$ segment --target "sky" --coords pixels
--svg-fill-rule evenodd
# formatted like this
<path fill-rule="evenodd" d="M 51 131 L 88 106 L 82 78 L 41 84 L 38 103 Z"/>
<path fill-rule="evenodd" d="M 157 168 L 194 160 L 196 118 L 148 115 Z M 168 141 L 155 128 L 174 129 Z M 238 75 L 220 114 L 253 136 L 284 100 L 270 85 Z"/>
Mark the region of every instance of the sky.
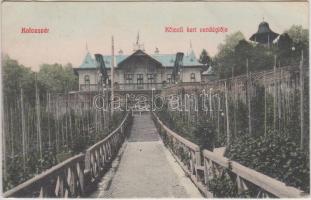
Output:
<path fill-rule="evenodd" d="M 257 31 L 259 23 L 264 20 L 269 23 L 271 29 L 280 34 L 295 24 L 308 28 L 308 4 L 304 2 L 204 2 L 146 2 L 142 3 L 136 2 L 82 2 L 2 2 L 2 36 L 1 41 L 3 54 L 8 54 L 11 58 L 16 59 L 22 64 L 37 71 L 42 63 L 59 63 L 63 64 L 72 63 L 75 68 L 81 64 L 86 52 L 86 46 L 91 54 L 99 53 L 109 55 L 111 54 L 111 37 L 114 36 L 115 44 L 115 55 L 121 48 L 125 54 L 131 54 L 139 31 L 140 40 L 144 45 L 147 53 L 153 53 L 157 46 L 161 53 L 175 53 L 179 51 L 185 52 L 189 51 L 191 41 L 192 47 L 198 57 L 204 47 L 212 57 L 217 53 L 217 46 L 224 41 L 226 35 L 240 30 L 247 39 Z M 184 27 L 184 32 L 187 27 L 198 27 L 221 26 L 229 28 L 227 33 L 202 33 L 198 32 L 192 33 L 169 33 L 164 31 L 167 26 Z M 43 28 L 49 28 L 49 34 L 29 34 L 21 33 L 22 27 Z"/>

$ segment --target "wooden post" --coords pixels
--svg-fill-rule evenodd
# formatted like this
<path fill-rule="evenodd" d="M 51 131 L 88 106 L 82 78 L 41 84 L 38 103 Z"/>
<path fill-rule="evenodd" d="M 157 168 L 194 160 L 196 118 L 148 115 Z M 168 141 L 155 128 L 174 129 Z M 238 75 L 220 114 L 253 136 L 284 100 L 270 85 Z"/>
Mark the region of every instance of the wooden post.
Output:
<path fill-rule="evenodd" d="M 234 67 L 232 67 L 232 76 L 231 83 L 233 86 L 233 104 L 234 120 L 234 131 L 233 136 L 234 138 L 237 134 L 236 118 L 236 106 L 237 108 L 236 103 L 237 105 L 236 101 L 237 101 L 236 97 L 237 93 L 236 88 L 236 79 L 234 77 Z"/>
<path fill-rule="evenodd" d="M 250 86 L 251 88 L 250 81 L 251 83 L 249 76 L 249 72 L 248 59 L 246 60 L 246 64 L 247 80 L 247 92 L 248 108 L 248 120 L 249 130 L 249 134 L 252 135 L 252 131 L 251 116 L 251 91 L 249 90 L 251 90 Z"/>
<path fill-rule="evenodd" d="M 228 102 L 228 96 L 227 85 L 225 81 L 225 98 L 226 114 L 226 122 L 227 138 L 227 146 L 229 146 L 230 142 L 230 136 L 229 121 L 229 117 Z"/>
<path fill-rule="evenodd" d="M 301 135 L 300 148 L 303 149 L 304 149 L 304 80 L 303 63 L 304 59 L 303 54 L 303 50 L 301 50 L 301 54 L 300 71 L 300 104 L 300 119 Z"/>
<path fill-rule="evenodd" d="M 276 129 L 276 111 L 277 113 L 276 108 L 276 93 L 277 89 L 276 82 L 276 54 L 274 57 L 274 72 L 273 77 L 274 85 L 273 92 L 274 90 L 273 95 L 273 110 L 274 108 L 273 115 L 273 126 L 275 131 Z"/>
<path fill-rule="evenodd" d="M 60 133 L 59 129 L 60 131 L 59 124 L 59 100 L 58 96 L 56 96 L 55 103 L 54 103 L 56 115 L 56 123 L 55 121 L 56 125 L 55 138 L 56 142 L 55 140 L 56 144 L 56 151 L 58 154 L 59 150 L 59 131 Z M 80 130 L 79 128 L 78 130 Z"/>
<path fill-rule="evenodd" d="M 11 105 L 10 108 L 10 124 L 11 140 L 11 155 L 13 158 L 15 153 L 14 149 L 15 145 L 14 144 L 14 130 L 13 126 L 14 122 L 14 113 L 13 115 L 15 108 L 14 111 Z M 5 150 L 4 153 L 6 153 Z"/>
<path fill-rule="evenodd" d="M 264 76 L 263 74 L 264 78 L 264 137 L 266 137 L 267 131 L 267 107 L 266 92 L 266 74 L 264 70 Z"/>
<path fill-rule="evenodd" d="M 114 38 L 112 35 L 112 55 L 111 70 L 111 116 L 113 116 L 114 108 L 114 64 L 115 66 L 114 57 L 115 59 L 114 52 Z"/>
<path fill-rule="evenodd" d="M 7 163 L 6 158 L 8 154 L 7 149 L 6 143 L 7 141 L 7 137 L 6 135 L 10 133 L 9 130 L 10 121 L 9 118 L 9 112 L 7 112 L 7 120 L 2 120 L 0 121 L 2 134 L 1 133 L 2 151 L 2 162 L 3 160 L 2 167 L 3 171 L 2 172 L 3 177 L 2 184 L 7 178 Z M 3 112 L 4 114 L 4 109 L 8 109 L 6 110 L 9 111 L 8 101 L 4 101 L 3 95 L 3 91 L 0 91 L 1 97 L 2 102 L 3 100 L 3 105 L 7 105 L 5 106 L 1 106 L 0 110 L 2 114 Z M 7 124 L 4 124 L 5 123 Z"/>
<path fill-rule="evenodd" d="M 218 102 L 217 117 L 217 141 L 219 139 L 220 131 L 220 115 L 219 117 L 220 113 L 220 98 L 219 93 L 217 97 L 218 97 Z"/>
<path fill-rule="evenodd" d="M 37 144 L 39 148 L 40 158 L 42 158 L 42 146 L 41 129 L 41 121 L 40 100 L 38 88 L 37 81 L 37 74 L 36 76 L 35 84 L 36 98 L 36 108 L 37 124 L 37 140 L 38 144 Z"/>
<path fill-rule="evenodd" d="M 48 143 L 50 148 L 51 146 L 51 132 L 50 117 L 51 112 L 50 99 L 50 93 L 47 92 L 47 114 L 48 120 L 47 118 L 48 122 L 47 121 L 48 125 L 48 141 L 49 139 Z"/>
<path fill-rule="evenodd" d="M 20 95 L 21 111 L 21 115 L 22 131 L 22 145 L 23 161 L 23 170 L 25 170 L 26 166 L 25 167 L 26 159 L 26 139 L 25 135 L 26 130 L 24 129 L 26 129 L 25 124 L 24 107 L 23 92 L 23 88 L 21 87 L 20 91 Z"/>
<path fill-rule="evenodd" d="M 211 93 L 212 88 L 210 88 L 209 91 L 209 105 L 210 109 L 209 107 L 210 113 L 210 118 L 213 120 L 212 106 L 212 91 Z"/>

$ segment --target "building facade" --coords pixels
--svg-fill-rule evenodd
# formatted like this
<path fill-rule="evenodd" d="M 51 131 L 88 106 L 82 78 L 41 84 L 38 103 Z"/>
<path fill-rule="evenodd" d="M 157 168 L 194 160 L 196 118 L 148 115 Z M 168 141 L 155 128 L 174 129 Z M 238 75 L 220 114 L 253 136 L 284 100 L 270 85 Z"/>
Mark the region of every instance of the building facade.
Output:
<path fill-rule="evenodd" d="M 175 62 L 176 54 L 160 54 L 157 49 L 153 54 L 147 54 L 144 50 L 138 49 L 131 55 L 124 55 L 121 50 L 116 56 L 107 55 L 103 55 L 103 59 L 105 64 L 109 78 L 109 82 L 111 79 L 111 68 L 114 64 L 114 88 L 117 90 L 133 91 L 138 90 L 150 90 L 154 89 L 158 90 L 171 84 L 173 84 L 173 79 L 172 75 Z M 94 91 L 98 90 L 101 82 L 101 74 L 93 55 L 88 51 L 82 63 L 78 68 L 74 68 L 79 77 L 79 91 Z M 201 82 L 201 75 L 203 64 L 199 63 L 192 49 L 188 54 L 184 55 L 179 72 L 180 82 Z"/>

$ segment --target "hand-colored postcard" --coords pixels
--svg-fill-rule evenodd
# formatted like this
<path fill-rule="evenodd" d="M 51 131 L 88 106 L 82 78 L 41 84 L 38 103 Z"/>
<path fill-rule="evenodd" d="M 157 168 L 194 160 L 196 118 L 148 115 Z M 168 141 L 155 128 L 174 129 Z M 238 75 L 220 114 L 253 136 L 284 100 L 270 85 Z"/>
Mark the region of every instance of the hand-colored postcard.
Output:
<path fill-rule="evenodd" d="M 117 1 L 2 1 L 1 6 L 2 11 L 1 32 L 1 132 L 2 198 L 17 198 L 306 198 L 310 197 L 309 76 L 309 4 L 305 1 L 260 1 L 256 2 L 216 1 Z"/>

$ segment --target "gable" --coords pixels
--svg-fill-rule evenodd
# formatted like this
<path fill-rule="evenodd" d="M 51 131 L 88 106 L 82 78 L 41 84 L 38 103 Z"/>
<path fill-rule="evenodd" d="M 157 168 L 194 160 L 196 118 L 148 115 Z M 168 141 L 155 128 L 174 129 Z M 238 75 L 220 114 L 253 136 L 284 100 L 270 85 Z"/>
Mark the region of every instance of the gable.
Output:
<path fill-rule="evenodd" d="M 144 52 L 140 50 L 138 50 L 131 55 L 126 58 L 119 63 L 118 62 L 118 67 L 123 67 L 127 65 L 131 65 L 135 63 L 151 63 L 157 66 L 162 67 L 162 63 L 161 63 L 155 59 Z"/>

